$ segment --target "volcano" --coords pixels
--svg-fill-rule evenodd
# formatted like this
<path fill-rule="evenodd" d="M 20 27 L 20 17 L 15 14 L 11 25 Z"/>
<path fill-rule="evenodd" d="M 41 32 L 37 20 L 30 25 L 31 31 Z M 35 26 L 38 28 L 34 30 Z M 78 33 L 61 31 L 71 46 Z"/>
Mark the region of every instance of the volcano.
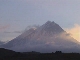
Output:
<path fill-rule="evenodd" d="M 48 21 L 46 23 L 41 26 L 37 27 L 38 28 L 34 27 L 29 29 L 17 37 L 5 44 L 1 46 L 1 47 L 12 50 L 19 52 L 27 52 L 31 51 L 44 52 L 44 53 L 47 52 L 53 52 L 59 50 L 59 51 L 68 52 L 80 52 L 80 47 L 79 42 L 70 36 L 70 34 L 69 34 L 65 31 L 57 24 L 53 21 L 54 22 Z"/>

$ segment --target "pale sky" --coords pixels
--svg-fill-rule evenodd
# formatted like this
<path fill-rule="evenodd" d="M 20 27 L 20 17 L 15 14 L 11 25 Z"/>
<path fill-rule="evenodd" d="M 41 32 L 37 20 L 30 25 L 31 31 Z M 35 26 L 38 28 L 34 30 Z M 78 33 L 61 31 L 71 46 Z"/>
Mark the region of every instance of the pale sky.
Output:
<path fill-rule="evenodd" d="M 32 25 L 41 25 L 48 21 L 48 20 L 53 21 L 54 21 L 58 24 L 64 29 L 69 29 L 66 31 L 73 33 L 71 29 L 76 29 L 78 30 L 79 32 L 76 33 L 78 33 L 80 32 L 80 30 L 79 30 L 80 28 L 80 0 L 0 0 L 0 41 L 6 41 L 11 40 L 21 34 L 21 32 L 25 30 L 27 26 Z M 77 28 L 75 25 L 75 24 L 79 26 Z M 79 41 L 79 34 L 78 35 L 78 36 L 76 35 L 78 37 L 78 39 Z M 77 30 L 75 30 L 74 36 L 76 32 L 76 31 Z"/>

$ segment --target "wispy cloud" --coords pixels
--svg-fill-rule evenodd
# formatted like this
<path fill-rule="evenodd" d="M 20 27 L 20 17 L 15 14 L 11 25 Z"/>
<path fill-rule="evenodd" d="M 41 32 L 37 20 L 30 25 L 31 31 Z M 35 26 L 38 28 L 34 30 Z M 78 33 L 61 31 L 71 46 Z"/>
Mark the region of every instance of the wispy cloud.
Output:
<path fill-rule="evenodd" d="M 6 25 L 4 26 L 0 26 L 0 30 L 3 30 L 8 28 L 9 26 L 10 28 L 10 25 Z"/>
<path fill-rule="evenodd" d="M 24 31 L 14 31 L 12 32 L 6 31 L 3 33 L 22 33 Z"/>
<path fill-rule="evenodd" d="M 71 36 L 75 39 L 79 41 L 80 41 L 80 25 L 79 24 L 75 24 L 74 27 L 70 28 L 66 28 L 65 30 L 69 33 L 70 33 Z"/>

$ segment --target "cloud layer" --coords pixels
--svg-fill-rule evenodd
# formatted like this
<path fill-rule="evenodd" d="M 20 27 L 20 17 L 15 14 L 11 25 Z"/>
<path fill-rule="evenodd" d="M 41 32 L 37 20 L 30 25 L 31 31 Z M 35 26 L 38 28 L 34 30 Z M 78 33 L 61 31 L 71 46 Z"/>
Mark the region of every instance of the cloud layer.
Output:
<path fill-rule="evenodd" d="M 78 24 L 74 24 L 74 27 L 65 29 L 68 33 L 70 33 L 71 36 L 75 39 L 80 42 L 80 25 Z"/>

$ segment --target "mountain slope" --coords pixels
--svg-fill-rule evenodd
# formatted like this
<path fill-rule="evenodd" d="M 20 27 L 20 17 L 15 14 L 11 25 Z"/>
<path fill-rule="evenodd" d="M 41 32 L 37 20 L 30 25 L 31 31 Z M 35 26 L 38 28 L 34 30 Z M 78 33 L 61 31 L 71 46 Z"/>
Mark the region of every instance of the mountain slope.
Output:
<path fill-rule="evenodd" d="M 26 31 L 22 34 L 16 38 L 7 43 L 8 44 L 3 45 L 4 48 L 6 48 L 16 51 L 23 51 L 21 52 L 26 51 L 33 51 L 46 52 L 50 52 L 58 50 L 61 50 L 65 52 L 79 52 L 79 45 L 77 41 L 78 40 L 76 40 L 69 36 L 69 34 L 64 31 L 59 25 L 54 22 L 49 21 L 47 22 L 38 28 L 36 29 L 32 28 Z"/>
<path fill-rule="evenodd" d="M 0 45 L 5 44 L 5 42 L 0 41 Z"/>

